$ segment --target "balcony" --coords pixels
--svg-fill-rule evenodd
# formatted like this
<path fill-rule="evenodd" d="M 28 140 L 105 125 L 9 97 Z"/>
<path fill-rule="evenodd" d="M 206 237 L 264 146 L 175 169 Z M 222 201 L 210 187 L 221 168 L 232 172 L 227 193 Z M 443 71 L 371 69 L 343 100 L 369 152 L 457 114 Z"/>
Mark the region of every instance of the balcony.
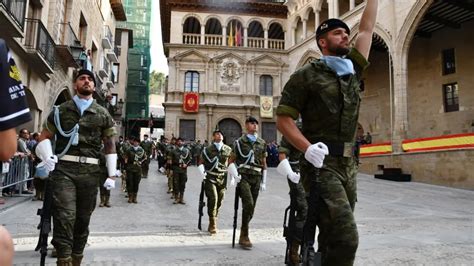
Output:
<path fill-rule="evenodd" d="M 39 73 L 53 73 L 55 58 L 55 44 L 52 38 L 46 28 L 40 20 L 36 19 L 31 19 L 27 18 L 25 21 L 25 35 L 24 46 L 31 59 L 31 64 L 33 69 L 38 70 Z"/>
<path fill-rule="evenodd" d="M 109 72 L 110 68 L 109 67 L 109 63 L 105 57 L 103 57 L 101 61 L 101 66 L 98 73 L 101 78 L 108 78 L 109 76 Z"/>
<path fill-rule="evenodd" d="M 105 25 L 107 26 L 104 26 L 104 30 L 102 40 L 102 45 L 104 49 L 112 49 L 113 45 L 113 36 L 109 26 Z"/>
<path fill-rule="evenodd" d="M 0 0 L 0 30 L 3 38 L 8 37 L 24 37 L 23 32 L 25 21 L 25 16 L 27 4 L 27 0 Z"/>
<path fill-rule="evenodd" d="M 107 81 L 105 82 L 107 83 L 105 83 L 108 89 L 111 90 L 114 88 L 115 88 L 115 86 L 113 82 L 109 80 Z"/>
<path fill-rule="evenodd" d="M 199 45 L 200 44 L 201 36 L 200 34 L 188 33 L 184 33 L 183 36 L 183 42 L 184 44 L 188 44 Z"/>
<path fill-rule="evenodd" d="M 114 50 L 110 49 L 106 52 L 107 59 L 108 58 L 111 64 L 112 63 L 118 63 L 118 59 L 117 55 L 116 55 Z"/>
<path fill-rule="evenodd" d="M 265 39 L 264 38 L 252 37 L 248 37 L 248 47 L 253 48 L 264 48 L 265 43 Z"/>
<path fill-rule="evenodd" d="M 56 46 L 56 50 L 58 57 L 62 59 L 65 64 L 65 66 L 70 67 L 78 68 L 80 66 L 79 57 L 81 53 L 82 53 L 84 49 L 69 23 L 60 23 L 60 40 Z"/>
<path fill-rule="evenodd" d="M 222 35 L 210 34 L 205 34 L 204 39 L 205 37 L 205 45 L 214 45 L 221 46 L 222 44 Z"/>
<path fill-rule="evenodd" d="M 268 48 L 271 49 L 280 50 L 284 50 L 285 48 L 285 41 L 281 39 L 269 39 L 268 42 Z"/>

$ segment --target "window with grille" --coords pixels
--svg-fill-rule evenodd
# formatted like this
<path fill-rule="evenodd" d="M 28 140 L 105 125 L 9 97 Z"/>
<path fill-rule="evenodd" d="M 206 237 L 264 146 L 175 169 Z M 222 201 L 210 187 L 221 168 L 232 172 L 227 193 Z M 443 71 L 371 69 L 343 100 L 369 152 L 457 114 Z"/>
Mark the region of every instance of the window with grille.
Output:
<path fill-rule="evenodd" d="M 199 73 L 196 71 L 187 71 L 185 74 L 185 92 L 199 92 Z"/>
<path fill-rule="evenodd" d="M 444 101 L 445 112 L 448 112 L 459 111 L 459 105 L 458 88 L 458 84 L 456 83 L 450 83 L 452 84 L 447 84 L 443 85 L 443 89 Z"/>
<path fill-rule="evenodd" d="M 260 95 L 265 96 L 272 96 L 273 94 L 273 78 L 269 75 L 262 75 L 260 78 Z"/>
<path fill-rule="evenodd" d="M 450 48 L 452 49 L 447 49 L 442 51 L 443 73 L 443 75 L 451 74 L 456 72 L 455 59 L 455 52 L 454 48 Z"/>

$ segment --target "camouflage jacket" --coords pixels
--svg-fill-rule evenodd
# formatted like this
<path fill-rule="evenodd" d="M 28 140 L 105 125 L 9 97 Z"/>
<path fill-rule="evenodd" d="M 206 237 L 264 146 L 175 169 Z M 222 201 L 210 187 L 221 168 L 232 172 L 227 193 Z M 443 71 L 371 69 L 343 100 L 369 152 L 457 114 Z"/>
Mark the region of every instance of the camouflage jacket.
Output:
<path fill-rule="evenodd" d="M 339 76 L 321 60 L 315 60 L 296 71 L 285 85 L 279 105 L 277 108 L 277 115 L 285 115 L 290 116 L 296 120 L 301 113 L 302 121 L 302 133 L 312 144 L 319 141 L 326 142 L 350 142 L 354 144 L 360 105 L 360 83 L 363 71 L 369 64 L 365 58 L 353 47 L 346 57 L 352 61 L 355 69 L 355 74 Z"/>
<path fill-rule="evenodd" d="M 146 141 L 142 141 L 140 144 L 140 145 L 144 150 L 147 154 L 147 155 L 151 155 L 152 153 L 152 151 L 154 147 L 154 143 L 152 141 L 148 140 Z"/>
<path fill-rule="evenodd" d="M 141 171 L 141 163 L 147 158 L 147 154 L 141 146 L 137 146 L 139 147 L 135 150 L 132 145 L 124 154 L 124 155 L 127 160 L 127 164 L 126 168 L 128 172 L 129 171 L 137 172 Z"/>
<path fill-rule="evenodd" d="M 258 137 L 255 142 L 251 142 L 245 134 L 235 141 L 232 151 L 232 155 L 235 159 L 235 162 L 238 167 L 238 171 L 240 174 L 261 175 L 263 170 L 265 160 L 267 156 L 266 148 L 266 144 L 264 140 Z M 251 151 L 253 151 L 253 155 L 250 155 Z M 249 167 L 254 169 L 244 168 Z M 259 171 L 255 169 L 260 169 Z"/>
<path fill-rule="evenodd" d="M 189 165 L 192 159 L 192 155 L 189 149 L 184 147 L 181 148 L 183 149 L 176 148 L 171 151 L 169 156 L 172 162 L 172 170 L 178 173 L 184 173 Z M 186 167 L 182 166 L 186 165 Z"/>
<path fill-rule="evenodd" d="M 207 178 L 214 179 L 218 176 L 220 180 L 225 176 L 227 169 L 228 164 L 228 160 L 231 155 L 232 150 L 230 146 L 224 144 L 220 150 L 217 149 L 216 145 L 212 144 L 203 149 L 201 153 L 201 158 L 203 162 L 206 172 L 208 171 Z"/>

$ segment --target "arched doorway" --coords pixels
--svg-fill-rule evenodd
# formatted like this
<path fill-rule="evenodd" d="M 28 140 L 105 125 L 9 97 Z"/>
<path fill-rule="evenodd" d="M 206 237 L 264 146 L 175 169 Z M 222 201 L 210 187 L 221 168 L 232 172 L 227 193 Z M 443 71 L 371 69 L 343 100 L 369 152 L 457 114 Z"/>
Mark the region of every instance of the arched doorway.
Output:
<path fill-rule="evenodd" d="M 242 129 L 239 123 L 235 120 L 230 118 L 226 118 L 226 119 L 221 120 L 218 124 L 219 129 L 223 132 L 224 136 L 224 143 L 228 145 L 232 146 L 233 142 L 242 135 Z"/>
<path fill-rule="evenodd" d="M 72 99 L 71 95 L 69 93 L 67 88 L 65 88 L 57 97 L 56 101 L 55 101 L 54 105 L 60 105 L 60 104 L 69 100 Z"/>

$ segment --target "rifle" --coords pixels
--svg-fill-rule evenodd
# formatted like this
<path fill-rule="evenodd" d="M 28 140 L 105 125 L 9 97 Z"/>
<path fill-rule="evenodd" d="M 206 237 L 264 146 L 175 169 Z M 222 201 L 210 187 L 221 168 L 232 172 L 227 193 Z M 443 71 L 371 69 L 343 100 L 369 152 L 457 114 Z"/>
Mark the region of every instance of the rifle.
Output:
<path fill-rule="evenodd" d="M 45 265 L 45 259 L 47 255 L 48 236 L 51 231 L 51 227 L 52 203 L 53 199 L 51 182 L 47 178 L 45 181 L 45 191 L 42 209 L 38 209 L 37 214 L 41 217 L 40 222 L 37 228 L 41 231 L 40 232 L 37 247 L 36 245 L 35 251 L 40 251 L 41 256 L 40 265 L 43 266 Z"/>
<path fill-rule="evenodd" d="M 317 178 L 319 177 L 319 173 L 320 169 L 316 168 L 315 175 L 311 178 L 311 182 L 310 193 L 308 202 L 309 202 L 307 217 L 304 227 L 304 237 L 301 249 L 302 266 L 320 266 L 322 257 L 321 252 L 315 252 L 313 245 L 314 243 L 316 228 L 318 220 L 317 217 L 318 208 L 319 186 L 317 182 Z M 311 208 L 311 203 L 315 205 Z"/>
<path fill-rule="evenodd" d="M 199 215 L 198 222 L 198 229 L 202 231 L 201 222 L 203 214 L 203 208 L 205 207 L 204 196 L 204 189 L 205 183 L 204 179 L 201 184 L 201 189 L 199 197 L 199 204 L 198 211 Z"/>
<path fill-rule="evenodd" d="M 283 226 L 283 237 L 285 237 L 286 241 L 285 263 L 287 265 L 292 265 L 292 263 L 289 256 L 292 245 L 293 239 L 294 241 L 295 229 L 295 218 L 296 212 L 294 208 L 290 205 L 285 210 Z"/>
<path fill-rule="evenodd" d="M 236 247 L 235 246 L 235 238 L 236 234 L 237 224 L 238 213 L 240 192 L 238 184 L 237 184 L 235 192 L 234 204 L 234 208 L 233 227 L 233 231 L 232 244 L 232 248 Z"/>

